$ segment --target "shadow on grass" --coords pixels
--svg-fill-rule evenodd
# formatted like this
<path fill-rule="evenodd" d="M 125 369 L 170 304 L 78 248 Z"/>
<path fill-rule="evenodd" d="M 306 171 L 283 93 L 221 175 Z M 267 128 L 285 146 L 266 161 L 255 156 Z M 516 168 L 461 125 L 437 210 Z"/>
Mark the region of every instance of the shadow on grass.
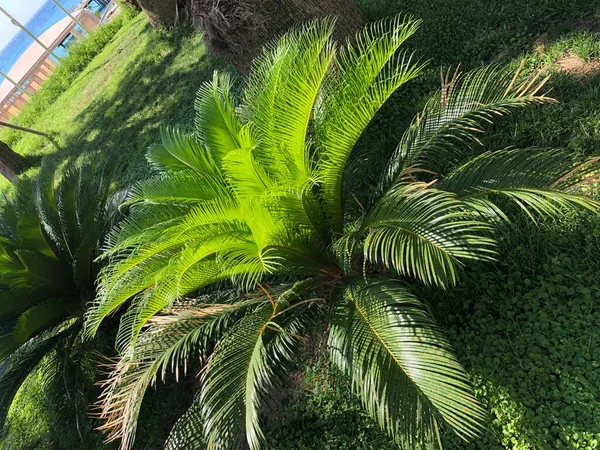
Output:
<path fill-rule="evenodd" d="M 459 63 L 464 71 L 490 63 L 517 65 L 522 58 L 530 59 L 529 68 L 544 66 L 543 52 L 558 41 L 578 30 L 598 31 L 600 4 L 584 0 L 534 0 L 525 2 L 521 0 L 385 0 L 356 0 L 370 20 L 375 20 L 402 12 L 424 21 L 421 28 L 404 46 L 415 51 L 415 56 L 430 61 L 421 77 L 402 87 L 382 109 L 358 147 L 357 164 L 368 168 L 368 172 L 359 177 L 371 183 L 379 181 L 371 175 L 380 173 L 408 124 L 423 107 L 430 95 L 440 87 L 440 68 L 456 67 Z M 549 84 L 550 94 L 559 100 L 560 104 L 531 108 L 515 115 L 515 119 L 500 121 L 500 125 L 484 136 L 484 144 L 494 147 L 510 145 L 566 147 L 583 154 L 600 153 L 597 142 L 600 137 L 600 118 L 594 105 L 600 93 L 597 77 L 581 79 L 565 74 L 554 75 Z M 366 190 L 362 185 L 355 194 L 363 201 Z M 545 46 L 539 46 L 540 40 L 545 41 Z"/>
<path fill-rule="evenodd" d="M 428 296 L 436 307 L 436 315 L 448 330 L 458 355 L 470 372 L 480 398 L 484 398 L 492 415 L 490 431 L 472 445 L 459 445 L 455 438 L 449 448 L 474 449 L 525 448 L 545 449 L 562 448 L 594 448 L 600 436 L 600 420 L 597 413 L 600 393 L 600 350 L 597 345 L 600 337 L 598 300 L 600 296 L 600 263 L 598 259 L 600 226 L 598 218 L 581 216 L 568 231 L 560 223 L 539 227 L 517 221 L 519 230 L 504 237 L 497 265 L 474 267 L 465 273 L 460 287 L 446 293 L 432 292 Z"/>
<path fill-rule="evenodd" d="M 560 35 L 573 29 L 581 24 L 597 22 L 597 18 L 600 13 L 600 4 L 587 0 L 488 0 L 356 0 L 369 19 L 377 19 L 400 13 L 404 13 L 423 20 L 423 27 L 412 40 L 410 46 L 416 48 L 422 56 L 432 59 L 433 66 L 464 64 L 467 68 L 520 54 L 529 50 L 541 35 L 549 32 Z"/>
<path fill-rule="evenodd" d="M 125 74 L 119 81 L 117 89 L 113 93 L 96 95 L 74 119 L 77 124 L 76 132 L 63 137 L 61 144 L 64 150 L 55 151 L 56 156 L 63 158 L 89 152 L 100 155 L 99 165 L 107 162 L 116 165 L 116 180 L 119 187 L 123 187 L 148 175 L 149 171 L 144 159 L 147 148 L 159 140 L 160 128 L 168 126 L 192 127 L 194 112 L 193 106 L 197 90 L 203 82 L 210 78 L 215 69 L 227 66 L 224 62 L 205 54 L 198 60 L 174 70 L 173 65 L 193 30 L 178 30 L 169 34 L 151 33 L 150 38 L 144 41 L 141 57 L 132 61 Z M 110 62 L 105 63 L 93 70 L 99 70 Z"/>

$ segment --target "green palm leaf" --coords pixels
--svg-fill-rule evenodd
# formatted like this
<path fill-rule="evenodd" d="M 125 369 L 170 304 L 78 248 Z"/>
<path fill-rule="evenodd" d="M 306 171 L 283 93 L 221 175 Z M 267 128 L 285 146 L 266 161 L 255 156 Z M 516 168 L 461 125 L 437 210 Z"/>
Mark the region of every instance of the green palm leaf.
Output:
<path fill-rule="evenodd" d="M 310 122 L 314 113 L 313 108 L 320 94 L 322 84 L 335 55 L 335 46 L 331 39 L 333 32 L 333 22 L 325 20 L 291 30 L 260 58 L 254 63 L 245 94 L 247 114 L 251 117 L 260 144 L 256 149 L 257 157 L 276 182 L 304 182 L 310 178 L 309 149 L 306 142 Z"/>
<path fill-rule="evenodd" d="M 364 256 L 366 260 L 376 264 L 381 263 L 404 275 L 413 276 L 428 284 L 444 286 L 455 284 L 457 279 L 457 269 L 461 264 L 461 260 L 471 259 L 480 260 L 489 260 L 493 255 L 494 241 L 490 236 L 491 227 L 484 222 L 470 218 L 460 201 L 454 195 L 426 187 L 425 184 L 415 184 L 398 185 L 380 200 L 366 217 L 357 234 L 360 237 L 364 236 Z"/>
<path fill-rule="evenodd" d="M 127 200 L 126 204 L 134 204 L 142 201 L 154 205 L 176 205 L 179 203 L 184 207 L 193 207 L 194 204 L 212 200 L 218 198 L 228 196 L 228 191 L 220 178 L 215 179 L 206 175 L 200 177 L 194 172 L 181 170 L 181 171 L 164 173 L 141 182 L 133 186 Z"/>
<path fill-rule="evenodd" d="M 562 210 L 570 210 L 574 205 L 596 211 L 600 208 L 600 203 L 592 199 L 567 191 L 570 187 L 598 171 L 597 164 L 576 164 L 570 154 L 563 150 L 530 148 L 532 149 L 510 149 L 493 152 L 487 152 L 471 160 L 452 172 L 441 182 L 436 184 L 436 188 L 453 193 L 476 210 L 488 215 L 506 217 L 494 201 L 494 197 L 505 197 L 517 203 L 529 215 L 533 212 L 543 215 L 557 215 Z"/>
<path fill-rule="evenodd" d="M 214 298 L 205 297 L 198 300 L 200 304 L 169 315 L 157 316 L 146 331 L 141 336 L 134 347 L 130 348 L 114 366 L 110 375 L 104 383 L 106 387 L 101 398 L 101 415 L 106 421 L 102 429 L 107 432 L 109 441 L 120 439 L 122 449 L 130 448 L 133 443 L 139 414 L 145 392 L 159 378 L 163 378 L 168 371 L 175 371 L 178 375 L 190 358 L 196 358 L 210 347 L 224 330 L 226 326 L 231 324 L 243 309 L 260 304 L 258 300 L 252 300 L 235 304 L 231 302 L 231 298 L 221 295 Z"/>
<path fill-rule="evenodd" d="M 94 254 L 100 241 L 106 232 L 110 221 L 108 208 L 109 198 L 111 194 L 111 184 L 114 167 L 110 166 L 103 170 L 93 169 L 90 163 L 79 165 L 77 195 L 75 201 L 76 205 L 77 225 L 79 229 L 79 237 L 76 248 L 73 254 L 73 277 L 80 289 L 88 290 L 95 283 L 95 274 L 93 268 Z"/>
<path fill-rule="evenodd" d="M 252 450 L 258 450 L 264 436 L 259 424 L 259 411 L 262 400 L 277 379 L 280 373 L 287 368 L 295 356 L 295 351 L 299 342 L 298 334 L 304 332 L 306 325 L 306 303 L 298 302 L 298 297 L 306 288 L 302 282 L 293 288 L 281 294 L 278 299 L 256 309 L 238 322 L 223 338 L 219 343 L 201 374 L 202 389 L 197 400 L 202 409 L 205 438 L 208 449 L 221 450 L 239 447 L 244 440 L 242 436 L 245 429 L 245 441 Z M 309 287 L 315 285 L 314 280 L 306 280 Z"/>
<path fill-rule="evenodd" d="M 42 331 L 49 329 L 62 321 L 67 314 L 69 305 L 65 303 L 64 299 L 59 298 L 55 299 L 49 299 L 35 304 L 19 315 L 9 333 L 4 336 L 0 337 L 0 362 L 26 343 L 29 339 Z"/>
<path fill-rule="evenodd" d="M 403 170 L 415 166 L 436 172 L 440 172 L 465 159 L 465 150 L 470 144 L 479 143 L 479 137 L 483 130 L 483 126 L 492 122 L 494 118 L 508 114 L 512 111 L 529 105 L 552 102 L 551 98 L 539 93 L 548 79 L 538 79 L 538 75 L 522 78 L 520 67 L 516 73 L 498 66 L 489 66 L 464 73 L 456 72 L 451 79 L 443 78 L 441 91 L 434 95 L 404 134 L 390 162 L 384 178 L 384 186 L 388 186 L 401 176 Z"/>
<path fill-rule="evenodd" d="M 317 167 L 317 177 L 323 184 L 324 209 L 331 218 L 334 230 L 341 233 L 343 213 L 342 190 L 344 169 L 354 146 L 379 109 L 398 88 L 418 75 L 424 66 L 412 63 L 412 58 L 405 54 L 398 54 L 398 50 L 407 39 L 415 33 L 420 23 L 409 18 L 404 19 L 397 15 L 394 19 L 373 23 L 357 36 L 355 44 L 346 48 L 338 59 L 337 72 L 324 85 L 322 102 L 318 105 L 316 142 L 319 159 Z"/>
<path fill-rule="evenodd" d="M 0 328 L 2 332 L 0 339 L 0 382 L 3 396 L 0 400 L 0 415 L 4 415 L 20 385 L 48 351 L 60 349 L 73 364 L 79 361 L 77 352 L 65 337 L 75 340 L 79 332 L 86 303 L 93 298 L 94 280 L 93 253 L 107 226 L 106 207 L 110 190 L 110 171 L 92 170 L 90 158 L 58 163 L 45 157 L 37 178 L 32 183 L 18 183 L 15 199 L 5 206 L 3 216 L 8 219 L 0 243 Z M 64 403 L 82 396 L 76 393 L 60 400 Z"/>
<path fill-rule="evenodd" d="M 237 115 L 235 109 L 234 101 L 232 97 L 232 81 L 229 75 L 215 73 L 212 82 L 205 83 L 198 92 L 195 104 L 196 114 L 196 129 L 199 139 L 217 161 L 230 152 L 242 146 L 239 134 L 243 125 Z"/>
<path fill-rule="evenodd" d="M 28 286 L 20 288 L 14 288 L 0 292 L 0 318 L 4 317 L 4 318 L 12 316 L 17 313 L 20 313 L 26 310 L 30 307 L 38 303 L 41 297 L 42 297 L 49 292 L 46 290 L 37 291 Z"/>
<path fill-rule="evenodd" d="M 13 399 L 21 385 L 32 371 L 36 368 L 44 356 L 66 335 L 71 332 L 68 328 L 63 330 L 52 330 L 42 334 L 29 341 L 8 357 L 0 362 L 0 427 L 4 424 L 9 409 L 12 403 Z"/>
<path fill-rule="evenodd" d="M 258 425 L 259 390 L 265 389 L 269 385 L 272 374 L 269 369 L 263 335 L 274 313 L 270 305 L 266 305 L 242 320 L 220 343 L 204 371 L 202 377 L 203 388 L 200 399 L 204 415 L 207 419 L 204 423 L 208 449 L 226 449 L 240 446 L 240 432 L 245 426 L 247 439 L 252 449 L 256 448 L 262 433 Z"/>
<path fill-rule="evenodd" d="M 38 223 L 40 220 L 45 233 L 48 237 L 48 243 L 63 263 L 68 263 L 69 259 L 69 254 L 68 250 L 65 246 L 65 241 L 58 209 L 58 196 L 56 184 L 57 178 L 57 163 L 50 158 L 46 158 L 42 160 L 39 174 L 33 187 L 33 191 L 35 195 L 36 209 L 36 216 L 39 215 Z"/>
<path fill-rule="evenodd" d="M 215 177 L 219 176 L 219 171 L 212 154 L 202 146 L 200 142 L 196 137 L 185 134 L 177 130 L 171 129 L 161 131 L 162 144 L 153 146 L 148 150 L 147 157 L 149 163 L 160 171 L 171 171 L 190 170 L 201 175 L 206 174 Z"/>
<path fill-rule="evenodd" d="M 330 335 L 328 345 L 334 363 L 351 378 L 352 387 L 369 413 L 379 424 L 404 449 L 437 448 L 439 443 L 439 426 L 445 422 L 463 438 L 472 438 L 478 434 L 486 419 L 486 414 L 473 395 L 465 371 L 453 354 L 451 346 L 422 303 L 405 289 L 398 281 L 376 279 L 367 280 L 361 279 L 348 282 L 346 289 L 339 296 L 332 314 Z"/>

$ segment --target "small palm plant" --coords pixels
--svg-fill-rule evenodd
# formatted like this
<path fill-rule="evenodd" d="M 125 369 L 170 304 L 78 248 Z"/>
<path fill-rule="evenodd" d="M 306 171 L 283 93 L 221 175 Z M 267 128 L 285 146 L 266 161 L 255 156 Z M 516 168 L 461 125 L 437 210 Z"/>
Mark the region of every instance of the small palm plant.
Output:
<path fill-rule="evenodd" d="M 160 174 L 135 186 L 129 199 L 130 215 L 109 237 L 98 298 L 87 314 L 86 333 L 92 337 L 103 320 L 127 302 L 131 303 L 121 322 L 117 342 L 121 357 L 106 383 L 101 407 L 109 438 L 121 440 L 121 449 L 132 448 L 142 397 L 150 384 L 169 370 L 184 370 L 191 358 L 201 365 L 201 387 L 192 407 L 175 426 L 167 448 L 258 449 L 263 435 L 259 422 L 260 406 L 274 384 L 298 356 L 301 343 L 320 324 L 327 323 L 327 350 L 333 363 L 350 378 L 352 388 L 368 412 L 403 449 L 437 448 L 440 426 L 448 426 L 466 440 L 479 434 L 487 415 L 473 395 L 466 374 L 425 303 L 410 291 L 415 282 L 447 288 L 456 284 L 460 268 L 466 261 L 494 259 L 495 227 L 505 226 L 514 203 L 531 215 L 556 215 L 576 205 L 596 211 L 598 203 L 572 192 L 593 167 L 576 163 L 565 151 L 538 149 L 481 150 L 478 137 L 483 125 L 522 106 L 552 101 L 539 93 L 546 80 L 489 67 L 446 79 L 440 92 L 433 97 L 403 135 L 370 204 L 356 205 L 352 191 L 362 185 L 346 171 L 347 161 L 370 121 L 394 91 L 419 74 L 423 67 L 399 48 L 417 30 L 418 21 L 398 18 L 369 26 L 348 48 L 338 49 L 331 38 L 332 24 L 326 20 L 288 33 L 256 61 L 240 102 L 234 100 L 230 78 L 219 74 L 201 88 L 197 100 L 197 132 L 192 135 L 166 130 L 161 144 L 150 149 L 147 157 Z"/>
<path fill-rule="evenodd" d="M 2 205 L 2 219 L 0 223 L 0 424 L 4 423 L 7 412 L 19 387 L 31 372 L 38 367 L 43 368 L 47 387 L 66 408 L 60 409 L 75 419 L 85 418 L 86 412 L 79 407 L 87 396 L 85 391 L 76 392 L 77 383 L 84 382 L 85 367 L 80 367 L 82 353 L 91 346 L 80 341 L 85 305 L 95 297 L 94 281 L 97 274 L 93 262 L 96 245 L 108 226 L 106 211 L 110 176 L 109 172 L 93 171 L 90 165 L 82 161 L 56 164 L 45 158 L 37 180 L 19 180 L 14 199 Z"/>

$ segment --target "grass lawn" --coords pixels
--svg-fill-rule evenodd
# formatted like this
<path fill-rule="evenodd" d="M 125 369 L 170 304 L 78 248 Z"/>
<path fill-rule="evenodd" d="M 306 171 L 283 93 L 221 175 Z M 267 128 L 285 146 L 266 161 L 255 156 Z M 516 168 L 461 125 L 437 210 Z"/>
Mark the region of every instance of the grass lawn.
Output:
<path fill-rule="evenodd" d="M 599 218 L 569 217 L 561 227 L 550 225 L 534 228 L 524 224 L 503 239 L 502 263 L 478 267 L 464 276 L 462 286 L 448 294 L 429 293 L 432 305 L 473 377 L 479 395 L 490 407 L 492 425 L 479 442 L 467 445 L 447 436 L 447 449 L 600 449 L 600 346 L 600 315 Z M 580 155 L 600 155 L 600 3 L 589 0 L 357 0 L 370 20 L 402 12 L 423 19 L 423 26 L 408 45 L 431 63 L 423 76 L 396 95 L 376 119 L 361 147 L 370 151 L 356 155 L 357 166 L 365 171 L 365 179 L 378 170 L 399 139 L 400 132 L 439 85 L 440 68 L 461 65 L 466 69 L 493 62 L 516 66 L 525 57 L 527 70 L 542 69 L 552 74 L 549 91 L 560 103 L 530 109 L 503 121 L 482 140 L 495 146 L 563 146 Z M 141 15 L 125 25 L 60 98 L 34 120 L 33 127 L 55 134 L 61 149 L 46 144 L 43 139 L 2 131 L 0 140 L 8 140 L 16 151 L 33 158 L 52 153 L 60 157 L 94 152 L 100 164 L 107 160 L 117 165 L 117 182 L 122 187 L 150 173 L 143 159 L 146 148 L 158 140 L 161 127 L 173 125 L 192 127 L 195 92 L 216 68 L 228 70 L 228 64 L 207 54 L 199 35 L 189 30 L 156 34 Z M 286 423 L 270 433 L 270 450 L 337 449 L 384 449 L 393 448 L 360 411 L 356 402 L 345 395 L 345 381 L 312 368 L 308 374 L 311 388 L 294 405 Z M 142 429 L 152 428 L 151 421 L 141 424 Z M 153 411 L 160 411 L 160 403 L 152 403 Z"/>
<path fill-rule="evenodd" d="M 159 139 L 160 128 L 172 125 L 191 126 L 193 122 L 193 105 L 197 88 L 219 67 L 226 68 L 227 64 L 207 55 L 200 35 L 189 30 L 179 30 L 169 33 L 154 33 L 142 14 L 122 28 L 105 48 L 73 82 L 69 89 L 38 117 L 31 126 L 55 135 L 60 149 L 37 136 L 4 131 L 0 138 L 9 141 L 17 152 L 34 158 L 53 153 L 62 158 L 92 151 L 100 159 L 116 163 L 118 184 L 126 185 L 145 176 L 148 172 L 143 158 L 147 147 Z"/>

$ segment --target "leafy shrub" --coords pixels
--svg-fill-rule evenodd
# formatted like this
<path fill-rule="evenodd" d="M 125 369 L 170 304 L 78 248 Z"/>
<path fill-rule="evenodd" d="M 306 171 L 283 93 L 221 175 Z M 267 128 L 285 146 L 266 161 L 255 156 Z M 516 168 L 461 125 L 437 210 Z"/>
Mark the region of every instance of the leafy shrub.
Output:
<path fill-rule="evenodd" d="M 135 0 L 117 0 L 118 5 L 121 9 L 121 14 L 128 20 L 132 19 L 140 13 L 141 9 Z"/>
<path fill-rule="evenodd" d="M 0 427 L 2 426 L 16 394 L 30 373 L 41 370 L 47 400 L 52 404 L 52 416 L 58 429 L 65 427 L 77 430 L 76 442 L 83 439 L 83 434 L 91 434 L 91 426 L 85 427 L 87 420 L 88 393 L 93 385 L 94 365 L 88 364 L 99 347 L 94 343 L 84 343 L 78 338 L 82 325 L 81 320 L 87 303 L 94 298 L 94 283 L 97 268 L 93 261 L 97 243 L 101 239 L 111 220 L 108 204 L 112 171 L 92 169 L 89 158 L 57 164 L 50 159 L 44 159 L 39 175 L 35 180 L 19 179 L 13 200 L 1 203 L 0 231 Z M 67 448 L 75 448 L 74 444 L 68 442 Z"/>
<path fill-rule="evenodd" d="M 455 285 L 457 271 L 466 260 L 489 261 L 498 228 L 505 229 L 505 208 L 512 200 L 532 215 L 559 215 L 576 204 L 596 211 L 598 203 L 575 194 L 574 187 L 595 165 L 578 166 L 569 153 L 557 150 L 513 149 L 479 151 L 477 135 L 485 123 L 514 109 L 551 100 L 537 94 L 546 81 L 520 76 L 520 72 L 489 67 L 449 77 L 405 132 L 381 179 L 380 188 L 367 202 L 355 202 L 356 180 L 343 170 L 364 130 L 390 95 L 421 71 L 406 58 L 397 58 L 399 46 L 416 30 L 416 23 L 399 17 L 370 26 L 356 38 L 356 46 L 334 52 L 329 21 L 291 31 L 257 61 L 239 105 L 233 95 L 230 77 L 217 75 L 202 87 L 197 98 L 197 134 L 165 130 L 161 145 L 152 146 L 147 157 L 160 174 L 135 185 L 128 200 L 129 216 L 109 237 L 98 297 L 86 316 L 86 333 L 91 337 L 110 313 L 128 304 L 116 337 L 120 358 L 106 383 L 100 412 L 111 439 L 121 439 L 121 449 L 131 449 L 144 392 L 154 378 L 200 355 L 211 355 L 201 373 L 199 394 L 167 442 L 167 449 L 202 448 L 202 436 L 212 449 L 238 448 L 244 440 L 253 450 L 261 447 L 262 433 L 259 423 L 260 406 L 278 375 L 285 375 L 300 340 L 315 319 L 329 325 L 327 348 L 333 363 L 351 377 L 349 385 L 370 415 L 403 448 L 437 448 L 439 424 L 445 424 L 465 439 L 477 435 L 486 415 L 472 396 L 466 376 L 428 310 L 405 284 L 413 282 L 445 288 Z M 207 288 L 197 300 L 181 298 Z"/>

